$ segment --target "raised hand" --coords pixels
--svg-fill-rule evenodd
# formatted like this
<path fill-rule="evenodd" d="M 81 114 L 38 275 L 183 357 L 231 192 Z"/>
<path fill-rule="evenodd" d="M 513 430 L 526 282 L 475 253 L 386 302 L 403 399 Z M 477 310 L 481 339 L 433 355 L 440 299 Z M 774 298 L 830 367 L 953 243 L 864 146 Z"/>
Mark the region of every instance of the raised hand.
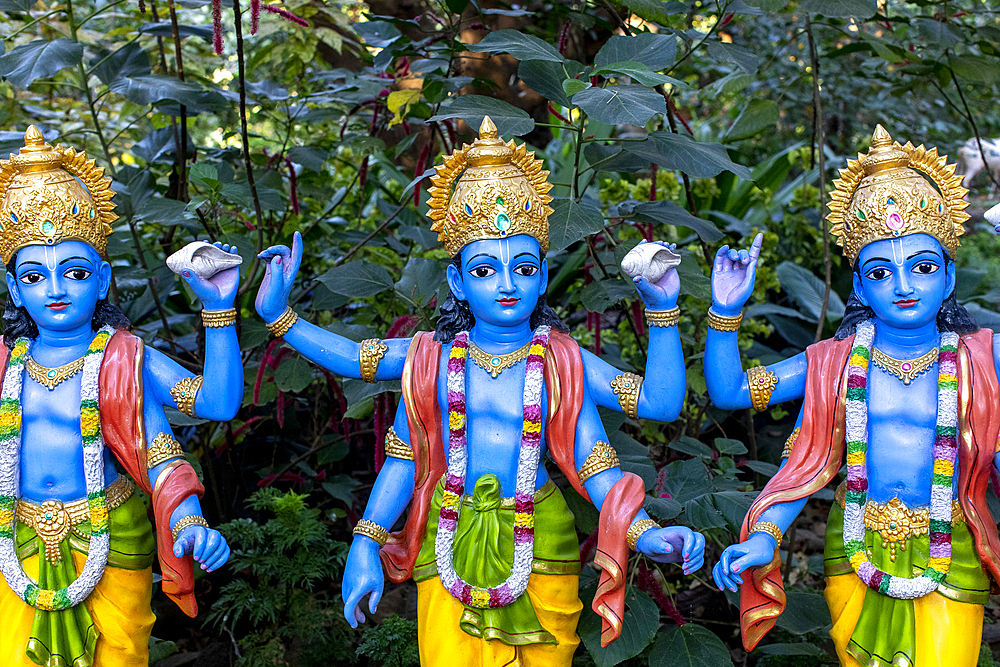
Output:
<path fill-rule="evenodd" d="M 257 256 L 266 263 L 265 275 L 258 292 L 255 303 L 258 314 L 267 322 L 273 322 L 285 311 L 290 293 L 302 259 L 302 240 L 300 232 L 295 232 L 291 249 L 282 245 L 269 247 Z"/>
<path fill-rule="evenodd" d="M 719 561 L 713 569 L 713 579 L 720 590 L 727 588 L 736 593 L 738 586 L 744 583 L 740 574 L 748 569 L 759 568 L 771 562 L 774 558 L 775 544 L 774 539 L 762 533 L 755 533 L 744 542 L 726 547 Z"/>
<path fill-rule="evenodd" d="M 360 607 L 361 601 L 366 595 L 370 595 L 368 608 L 370 613 L 374 614 L 384 591 L 384 575 L 379 556 L 379 545 L 372 540 L 363 538 L 356 538 L 350 549 L 345 569 L 342 585 L 342 597 L 345 601 L 344 616 L 353 629 L 359 624 L 367 619 Z"/>
<path fill-rule="evenodd" d="M 173 554 L 179 558 L 189 554 L 201 564 L 201 569 L 210 572 L 220 567 L 226 563 L 230 554 L 230 547 L 219 531 L 201 526 L 195 525 L 186 528 L 181 531 L 173 546 Z"/>
<path fill-rule="evenodd" d="M 646 307 L 651 310 L 668 310 L 675 307 L 679 296 L 680 282 L 676 269 L 671 269 L 655 283 L 651 283 L 640 275 L 632 279 Z M 661 242 L 654 242 L 673 251 L 676 249 L 676 244 Z"/>
<path fill-rule="evenodd" d="M 727 245 L 720 248 L 716 255 L 712 272 L 711 281 L 713 303 L 712 307 L 720 316 L 738 316 L 753 290 L 756 274 L 757 263 L 762 242 L 762 234 L 757 234 L 749 251 L 732 249 Z"/>
<path fill-rule="evenodd" d="M 213 310 L 232 309 L 239 284 L 239 266 L 235 266 L 218 273 L 208 279 L 203 279 L 189 269 L 183 271 L 181 275 L 186 280 L 201 302 L 204 309 Z M 215 241 L 214 246 L 232 254 L 237 254 L 237 247 Z"/>
<path fill-rule="evenodd" d="M 704 555 L 705 539 L 703 535 L 683 526 L 673 526 L 654 530 L 648 530 L 640 536 L 636 546 L 639 552 L 658 562 L 683 562 L 683 574 L 690 574 L 701 568 L 704 563 Z"/>

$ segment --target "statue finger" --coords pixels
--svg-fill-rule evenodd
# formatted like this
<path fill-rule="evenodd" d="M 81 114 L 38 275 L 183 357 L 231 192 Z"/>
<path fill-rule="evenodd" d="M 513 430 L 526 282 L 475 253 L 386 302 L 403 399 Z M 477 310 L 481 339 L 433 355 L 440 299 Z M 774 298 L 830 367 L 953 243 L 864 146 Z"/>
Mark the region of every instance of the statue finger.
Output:
<path fill-rule="evenodd" d="M 194 543 L 194 539 L 190 532 L 182 531 L 182 533 L 174 543 L 173 552 L 176 557 L 180 558 L 189 553 Z"/>
<path fill-rule="evenodd" d="M 212 560 L 212 562 L 207 565 L 206 569 L 209 573 L 220 568 L 227 563 L 231 552 L 228 544 L 224 544 L 223 548 L 217 551 L 215 556 Z"/>
<path fill-rule="evenodd" d="M 207 540 L 206 530 L 199 526 L 195 526 L 191 529 L 196 532 L 195 539 L 194 548 L 191 556 L 197 561 L 202 562 L 204 557 Z"/>
<path fill-rule="evenodd" d="M 715 258 L 713 272 L 722 272 L 725 268 L 725 257 L 728 252 L 729 245 L 723 245 L 717 252 Z"/>
<path fill-rule="evenodd" d="M 721 563 L 716 563 L 712 570 L 712 574 L 713 580 L 718 588 L 721 590 L 725 587 L 721 577 Z"/>
<path fill-rule="evenodd" d="M 383 586 L 379 586 L 370 594 L 369 601 L 369 610 L 373 615 L 377 610 L 377 608 L 382 596 L 383 590 Z"/>
<path fill-rule="evenodd" d="M 358 604 L 364 591 L 360 587 L 352 590 L 345 601 L 344 610 L 344 617 L 352 628 L 357 628 L 358 621 L 364 622 L 365 618 L 358 608 Z"/>
<path fill-rule="evenodd" d="M 297 272 L 301 263 L 303 252 L 303 245 L 301 233 L 296 231 L 293 236 L 293 243 L 291 253 L 291 260 L 292 272 L 293 274 Z"/>
<path fill-rule="evenodd" d="M 752 244 L 749 252 L 751 261 L 756 261 L 759 256 L 762 245 L 763 236 L 762 233 L 758 233 L 755 238 Z"/>
<path fill-rule="evenodd" d="M 684 574 L 688 575 L 701 569 L 704 563 L 704 559 L 703 556 L 699 556 L 691 561 L 684 564 L 683 569 Z"/>

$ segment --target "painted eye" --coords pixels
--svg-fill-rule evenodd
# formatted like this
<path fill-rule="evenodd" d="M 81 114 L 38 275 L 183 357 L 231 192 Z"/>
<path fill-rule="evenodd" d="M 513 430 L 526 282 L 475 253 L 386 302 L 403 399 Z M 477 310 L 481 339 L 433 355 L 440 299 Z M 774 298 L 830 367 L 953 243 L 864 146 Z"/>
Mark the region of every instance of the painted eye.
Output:
<path fill-rule="evenodd" d="M 518 267 L 514 269 L 514 272 L 520 275 L 527 277 L 533 277 L 538 273 L 539 269 L 538 267 L 530 264 L 526 264 Z"/>
<path fill-rule="evenodd" d="M 932 262 L 921 262 L 914 266 L 912 270 L 916 273 L 928 275 L 936 272 L 940 267 L 936 264 Z"/>
<path fill-rule="evenodd" d="M 875 281 L 879 281 L 883 280 L 891 275 L 891 271 L 883 267 L 876 267 L 867 273 L 866 276 L 869 279 Z"/>
<path fill-rule="evenodd" d="M 78 268 L 74 268 L 65 272 L 64 276 L 72 280 L 79 281 L 83 281 L 90 277 L 90 275 L 93 273 L 84 269 Z"/>
<path fill-rule="evenodd" d="M 486 278 L 491 276 L 495 274 L 496 270 L 491 267 L 483 265 L 474 268 L 469 271 L 471 275 L 477 278 Z"/>
<path fill-rule="evenodd" d="M 36 272 L 32 272 L 21 276 L 19 280 L 24 284 L 33 285 L 38 283 L 44 280 L 44 276 L 41 274 Z"/>

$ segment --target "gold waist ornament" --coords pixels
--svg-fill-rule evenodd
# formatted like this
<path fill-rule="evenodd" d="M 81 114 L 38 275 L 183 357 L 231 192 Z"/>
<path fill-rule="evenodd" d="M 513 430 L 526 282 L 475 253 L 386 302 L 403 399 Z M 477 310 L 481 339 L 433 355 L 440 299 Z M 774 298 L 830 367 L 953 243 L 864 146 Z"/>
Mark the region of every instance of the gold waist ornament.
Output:
<path fill-rule="evenodd" d="M 898 498 L 894 498 L 887 503 L 881 503 L 871 500 L 866 503 L 864 517 L 865 527 L 881 535 L 883 548 L 889 547 L 890 561 L 895 561 L 897 547 L 905 551 L 908 538 L 929 534 L 929 509 L 925 507 L 914 509 L 910 508 Z M 964 521 L 964 514 L 958 501 L 954 499 L 952 511 L 952 526 Z"/>

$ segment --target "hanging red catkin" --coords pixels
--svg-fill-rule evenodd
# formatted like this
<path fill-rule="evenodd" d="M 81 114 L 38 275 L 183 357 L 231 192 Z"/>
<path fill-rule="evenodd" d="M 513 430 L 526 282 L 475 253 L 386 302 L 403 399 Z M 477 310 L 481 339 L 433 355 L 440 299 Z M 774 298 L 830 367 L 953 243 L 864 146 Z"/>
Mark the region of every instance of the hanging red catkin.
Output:
<path fill-rule="evenodd" d="M 286 157 L 285 162 L 289 174 L 290 190 L 290 201 L 292 208 L 294 214 L 299 214 L 300 210 L 299 201 L 297 193 L 297 178 L 294 166 L 290 158 Z"/>
<path fill-rule="evenodd" d="M 256 35 L 259 29 L 259 24 L 261 5 L 261 0 L 251 0 L 251 29 L 250 31 L 251 35 Z"/>
<path fill-rule="evenodd" d="M 367 154 L 363 160 L 359 172 L 359 184 L 362 189 L 364 189 L 367 180 L 369 156 Z"/>
<path fill-rule="evenodd" d="M 215 55 L 221 55 L 223 51 L 222 24 L 222 13 L 221 0 L 212 0 L 213 30 L 213 46 Z"/>
<path fill-rule="evenodd" d="M 657 185 L 658 165 L 655 163 L 651 163 L 651 184 L 649 201 L 657 201 Z"/>
<path fill-rule="evenodd" d="M 270 13 L 275 14 L 287 20 L 303 27 L 309 27 L 310 23 L 306 20 L 280 7 L 270 5 L 262 4 L 261 8 Z"/>

